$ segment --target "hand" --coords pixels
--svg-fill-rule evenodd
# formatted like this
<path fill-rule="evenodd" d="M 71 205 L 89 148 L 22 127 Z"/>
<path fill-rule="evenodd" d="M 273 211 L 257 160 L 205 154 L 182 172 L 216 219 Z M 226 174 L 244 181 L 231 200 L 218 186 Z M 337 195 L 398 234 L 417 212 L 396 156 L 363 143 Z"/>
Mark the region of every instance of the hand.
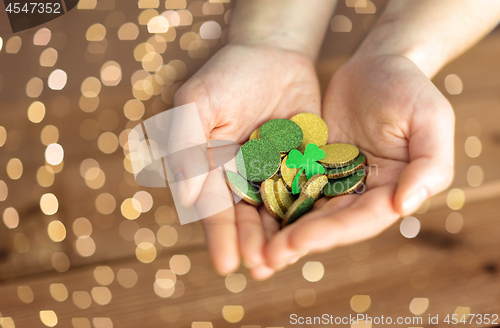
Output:
<path fill-rule="evenodd" d="M 453 177 L 453 167 L 454 113 L 448 101 L 411 60 L 401 56 L 386 55 L 374 57 L 354 58 L 336 73 L 329 85 L 323 103 L 323 116 L 329 128 L 329 142 L 343 142 L 355 144 L 366 157 L 370 167 L 366 182 L 366 191 L 362 194 L 353 194 L 330 199 L 322 199 L 315 204 L 316 209 L 273 236 L 266 249 L 267 264 L 274 269 L 282 268 L 299 255 L 309 251 L 323 251 L 334 247 L 354 243 L 375 236 L 392 224 L 401 216 L 409 215 L 419 207 L 424 200 L 447 188 Z"/>
<path fill-rule="evenodd" d="M 236 44 L 226 46 L 216 54 L 190 79 L 180 88 L 175 97 L 174 106 L 195 102 L 200 116 L 206 139 L 232 140 L 241 143 L 245 142 L 253 131 L 266 121 L 277 118 L 289 118 L 297 113 L 304 112 L 320 113 L 320 93 L 317 79 L 312 62 L 307 56 L 300 53 L 268 45 L 254 43 L 253 45 Z M 268 238 L 279 229 L 277 222 L 262 206 L 258 209 L 242 201 L 232 208 L 202 220 L 210 253 L 216 269 L 223 275 L 238 269 L 240 262 L 240 251 L 245 266 L 249 267 L 253 278 L 262 279 L 272 275 L 274 271 L 265 265 L 264 246 Z M 204 181 L 187 181 L 180 191 L 184 206 L 189 206 L 195 203 L 203 189 Z M 185 148 L 191 146 L 185 142 L 178 147 Z"/>

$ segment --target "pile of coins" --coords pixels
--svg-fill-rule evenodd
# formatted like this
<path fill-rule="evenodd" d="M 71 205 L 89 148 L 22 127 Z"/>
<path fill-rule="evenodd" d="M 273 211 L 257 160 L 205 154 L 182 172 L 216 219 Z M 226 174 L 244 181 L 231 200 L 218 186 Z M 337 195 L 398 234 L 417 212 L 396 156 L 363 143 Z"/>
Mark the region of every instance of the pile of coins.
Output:
<path fill-rule="evenodd" d="M 268 121 L 252 133 L 248 141 L 242 145 L 236 156 L 237 173 L 230 171 L 226 172 L 227 182 L 234 194 L 254 206 L 264 205 L 271 215 L 279 221 L 282 227 L 292 223 L 311 210 L 315 201 L 323 197 L 334 197 L 352 193 L 360 189 L 366 178 L 366 158 L 355 145 L 343 143 L 327 144 L 328 130 L 326 123 L 317 115 L 310 113 L 300 113 L 289 119 L 276 119 Z"/>

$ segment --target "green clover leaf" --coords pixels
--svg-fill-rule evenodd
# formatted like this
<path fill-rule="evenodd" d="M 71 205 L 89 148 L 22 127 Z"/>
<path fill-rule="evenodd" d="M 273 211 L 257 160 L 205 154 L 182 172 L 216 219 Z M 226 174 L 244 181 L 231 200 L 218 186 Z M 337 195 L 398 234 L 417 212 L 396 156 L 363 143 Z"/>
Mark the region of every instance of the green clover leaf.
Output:
<path fill-rule="evenodd" d="M 303 155 L 301 152 L 295 149 L 290 151 L 286 163 L 287 167 L 296 169 L 301 168 L 295 177 L 292 186 L 292 193 L 296 194 L 300 192 L 299 182 L 300 176 L 304 170 L 308 179 L 317 174 L 324 174 L 326 169 L 316 161 L 323 159 L 326 155 L 324 151 L 320 149 L 316 144 L 311 143 L 307 145 Z"/>

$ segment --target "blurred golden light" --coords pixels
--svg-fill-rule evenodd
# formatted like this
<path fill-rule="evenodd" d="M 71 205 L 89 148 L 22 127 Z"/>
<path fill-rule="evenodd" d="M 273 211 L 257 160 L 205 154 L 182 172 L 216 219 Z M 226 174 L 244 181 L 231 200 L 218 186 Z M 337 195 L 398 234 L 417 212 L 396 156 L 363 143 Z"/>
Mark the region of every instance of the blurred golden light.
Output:
<path fill-rule="evenodd" d="M 170 247 L 176 244 L 176 243 L 178 239 L 178 235 L 176 229 L 170 226 L 163 226 L 161 227 L 160 227 L 157 233 L 157 239 L 160 244 L 165 247 Z"/>
<path fill-rule="evenodd" d="M 51 263 L 54 269 L 59 272 L 66 272 L 70 267 L 70 262 L 68 257 L 65 253 L 61 252 L 55 252 L 51 257 Z"/>
<path fill-rule="evenodd" d="M 82 110 L 83 111 L 89 113 L 94 112 L 97 108 L 99 104 L 99 97 L 97 96 L 98 97 L 89 98 L 82 95 L 79 100 L 79 106 Z"/>
<path fill-rule="evenodd" d="M 78 3 L 77 8 L 80 10 L 90 10 L 95 9 L 95 8 L 97 4 L 97 0 L 80 0 Z"/>
<path fill-rule="evenodd" d="M 50 89 L 55 90 L 62 90 L 65 86 L 67 82 L 67 76 L 66 72 L 60 69 L 56 69 L 49 75 L 47 83 Z"/>
<path fill-rule="evenodd" d="M 51 36 L 51 32 L 49 29 L 45 28 L 42 28 L 38 30 L 34 35 L 33 41 L 34 45 L 45 46 L 50 42 Z"/>
<path fill-rule="evenodd" d="M 175 274 L 179 275 L 183 275 L 190 271 L 191 265 L 189 258 L 185 255 L 173 255 L 169 262 L 170 268 Z"/>
<path fill-rule="evenodd" d="M 475 136 L 471 136 L 466 139 L 465 146 L 465 151 L 467 155 L 471 158 L 476 158 L 481 154 L 482 150 L 482 144 L 479 138 Z"/>
<path fill-rule="evenodd" d="M 155 281 L 153 288 L 156 295 L 162 298 L 167 298 L 173 296 L 176 290 L 176 286 L 173 286 L 169 288 L 162 288 L 158 283 L 158 281 Z"/>
<path fill-rule="evenodd" d="M 79 236 L 75 243 L 75 247 L 79 255 L 83 257 L 87 257 L 92 256 L 95 252 L 96 248 L 94 240 L 89 236 L 81 236 L 80 238 Z"/>
<path fill-rule="evenodd" d="M 0 201 L 5 201 L 8 195 L 8 188 L 6 184 L 3 180 L 0 180 Z"/>
<path fill-rule="evenodd" d="M 114 278 L 114 274 L 112 270 L 109 266 L 97 266 L 94 271 L 93 274 L 96 281 L 98 283 L 103 286 L 105 286 L 109 285 L 113 282 Z"/>
<path fill-rule="evenodd" d="M 445 223 L 446 230 L 451 233 L 455 234 L 461 231 L 462 227 L 463 229 L 464 221 L 463 217 L 460 213 L 456 212 L 451 212 L 448 216 Z"/>
<path fill-rule="evenodd" d="M 95 317 L 97 318 L 93 318 L 92 322 L 95 328 L 113 328 L 113 323 L 111 319 L 110 318 L 102 317 Z"/>
<path fill-rule="evenodd" d="M 213 21 L 206 21 L 201 25 L 199 35 L 200 33 L 201 38 L 206 39 L 219 39 L 221 35 L 222 31 L 221 27 L 217 22 Z"/>
<path fill-rule="evenodd" d="M 99 305 L 106 305 L 111 301 L 112 297 L 112 295 L 110 291 L 107 287 L 101 287 L 103 286 L 99 287 L 95 287 L 91 289 L 91 295 L 94 301 L 95 302 Z"/>
<path fill-rule="evenodd" d="M 187 74 L 187 67 L 185 63 L 183 61 L 179 60 L 173 60 L 169 62 L 168 65 L 172 66 L 176 71 L 176 79 L 178 80 L 182 80 Z"/>
<path fill-rule="evenodd" d="M 109 86 L 115 86 L 119 84 L 122 78 L 122 74 L 120 65 L 117 62 L 113 61 L 108 61 L 102 66 L 100 74 L 101 74 L 101 80 L 104 85 Z"/>
<path fill-rule="evenodd" d="M 89 293 L 85 291 L 74 291 L 72 295 L 72 299 L 74 304 L 79 308 L 83 310 L 83 309 L 87 309 L 91 305 L 92 301 L 91 297 Z"/>
<path fill-rule="evenodd" d="M 79 218 L 78 218 L 74 221 L 72 226 L 75 236 L 79 237 L 83 237 L 90 236 L 92 233 L 92 224 L 87 218 L 81 217 Z"/>
<path fill-rule="evenodd" d="M 155 212 L 155 220 L 159 225 L 163 226 L 168 225 L 172 225 L 175 221 L 177 217 L 177 215 L 175 211 L 172 207 L 164 205 L 159 207 L 158 207 L 156 211 Z"/>
<path fill-rule="evenodd" d="M 13 244 L 16 251 L 21 254 L 25 254 L 29 251 L 30 247 L 30 241 L 27 236 L 23 233 L 16 233 L 14 236 L 13 240 Z"/>
<path fill-rule="evenodd" d="M 205 2 L 204 4 L 203 2 L 202 11 L 203 15 L 222 15 L 224 12 L 224 7 L 222 3 L 212 2 Z"/>
<path fill-rule="evenodd" d="M 153 232 L 150 229 L 146 228 L 140 228 L 142 229 L 138 229 L 134 235 L 134 239 L 135 243 L 137 246 L 142 243 L 146 243 L 153 244 L 155 243 L 155 236 Z"/>
<path fill-rule="evenodd" d="M 192 14 L 187 10 L 178 10 L 177 13 L 179 16 L 179 26 L 188 26 L 192 24 L 193 20 Z"/>
<path fill-rule="evenodd" d="M 118 33 L 118 38 L 121 40 L 136 40 L 139 34 L 139 30 L 136 24 L 132 23 L 133 22 L 129 22 L 124 24 L 119 28 Z"/>
<path fill-rule="evenodd" d="M 137 200 L 137 202 L 133 202 L 132 204 L 136 206 L 135 209 L 140 212 L 145 213 L 149 211 L 152 208 L 153 204 L 153 199 L 151 195 L 146 191 L 140 191 L 136 193 L 135 193 L 133 197 L 133 199 Z"/>
<path fill-rule="evenodd" d="M 166 0 L 165 4 L 165 8 L 168 9 L 185 9 L 187 5 L 186 0 Z"/>
<path fill-rule="evenodd" d="M 100 54 L 104 54 L 106 51 L 108 46 L 108 42 L 106 38 L 105 38 L 101 41 L 90 41 L 87 46 L 87 50 L 89 54 L 95 54 L 99 55 Z"/>
<path fill-rule="evenodd" d="M 165 33 L 168 31 L 169 27 L 169 22 L 166 17 L 160 16 L 156 16 L 149 20 L 148 25 L 147 23 L 148 32 L 151 33 Z"/>
<path fill-rule="evenodd" d="M 458 75 L 455 74 L 451 74 L 447 76 L 446 77 L 444 81 L 445 87 L 447 91 L 450 95 L 457 95 L 463 92 L 463 85 L 462 81 Z"/>
<path fill-rule="evenodd" d="M 227 305 L 223 307 L 222 311 L 222 315 L 225 320 L 230 323 L 236 323 L 242 320 L 244 316 L 244 310 L 243 306 L 237 305 Z"/>
<path fill-rule="evenodd" d="M 154 48 L 154 51 L 160 54 L 162 54 L 166 51 L 167 47 L 167 44 L 164 38 L 158 35 L 152 35 L 147 41 L 147 43 L 151 44 Z"/>
<path fill-rule="evenodd" d="M 84 179 L 94 179 L 98 176 L 99 172 L 100 171 L 94 171 L 87 175 L 87 173 L 90 169 L 95 168 L 99 168 L 99 163 L 95 160 L 91 158 L 89 158 L 82 161 L 79 168 L 80 174 Z"/>
<path fill-rule="evenodd" d="M 35 101 L 29 106 L 27 114 L 30 121 L 34 123 L 39 123 L 44 119 L 46 110 L 45 109 L 45 105 L 39 101 Z"/>
<path fill-rule="evenodd" d="M 228 290 L 233 293 L 238 293 L 244 290 L 247 284 L 247 281 L 244 275 L 239 273 L 234 273 L 236 274 L 228 274 L 225 279 L 225 285 Z"/>
<path fill-rule="evenodd" d="M 13 229 L 17 227 L 19 223 L 19 217 L 18 213 L 15 208 L 11 207 L 9 207 L 4 210 L 3 215 L 3 221 L 6 227 L 10 229 Z"/>
<path fill-rule="evenodd" d="M 92 140 L 96 138 L 98 136 L 99 132 L 99 125 L 97 121 L 93 119 L 85 119 L 80 125 L 80 127 L 79 132 L 83 139 L 88 140 Z"/>
<path fill-rule="evenodd" d="M 426 312 L 428 308 L 429 304 L 429 299 L 427 298 L 413 298 L 411 302 L 410 303 L 409 308 L 412 313 L 417 316 L 419 316 Z"/>
<path fill-rule="evenodd" d="M 0 126 L 0 147 L 2 147 L 5 143 L 7 138 L 7 134 L 6 129 L 2 126 Z"/>
<path fill-rule="evenodd" d="M 464 206 L 465 202 L 465 195 L 464 191 L 458 188 L 453 188 L 448 192 L 447 197 L 447 204 L 450 209 L 455 210 L 459 210 Z"/>
<path fill-rule="evenodd" d="M 39 185 L 43 187 L 50 187 L 54 183 L 55 177 L 53 169 L 49 166 L 44 165 L 37 170 L 37 173 L 36 178 Z"/>
<path fill-rule="evenodd" d="M 313 305 L 316 301 L 316 291 L 313 289 L 298 289 L 295 293 L 295 299 L 298 305 L 302 307 L 309 307 Z"/>
<path fill-rule="evenodd" d="M 18 286 L 17 290 L 17 294 L 20 300 L 24 303 L 28 304 L 34 301 L 34 295 L 32 289 L 28 286 Z"/>
<path fill-rule="evenodd" d="M 114 196 L 108 193 L 102 193 L 96 198 L 95 203 L 96 208 L 98 212 L 105 215 L 109 215 L 110 214 L 114 211 L 116 206 L 116 202 Z"/>
<path fill-rule="evenodd" d="M 190 31 L 188 31 L 183 34 L 180 39 L 179 42 L 181 49 L 186 50 L 188 50 L 190 44 L 198 38 L 199 38 L 199 35 L 197 33 Z"/>
<path fill-rule="evenodd" d="M 61 163 L 64 157 L 64 151 L 62 147 L 62 146 L 57 143 L 52 143 L 47 146 L 45 153 L 45 160 L 51 165 L 57 165 Z"/>
<path fill-rule="evenodd" d="M 50 285 L 49 290 L 51 295 L 53 299 L 59 302 L 61 302 L 65 301 L 68 297 L 68 291 L 65 285 L 61 283 L 54 283 Z"/>
<path fill-rule="evenodd" d="M 131 288 L 135 286 L 138 280 L 138 277 L 136 272 L 132 269 L 124 268 L 125 269 L 120 269 L 117 274 L 117 280 L 120 285 L 125 288 Z"/>
<path fill-rule="evenodd" d="M 360 263 L 354 263 L 349 269 L 349 275 L 352 281 L 357 282 L 362 282 L 368 279 L 370 275 L 371 271 L 370 267 L 368 264 Z"/>
<path fill-rule="evenodd" d="M 322 263 L 317 261 L 311 261 L 305 263 L 302 269 L 302 274 L 305 279 L 311 282 L 316 282 L 322 279 L 324 275 L 325 272 L 324 267 Z"/>
<path fill-rule="evenodd" d="M 47 146 L 50 144 L 55 143 L 58 141 L 59 137 L 59 132 L 57 127 L 53 125 L 46 125 L 42 130 L 40 138 L 43 145 Z"/>
<path fill-rule="evenodd" d="M 43 324 L 48 327 L 53 327 L 57 325 L 58 321 L 58 320 L 57 316 L 55 312 L 51 310 L 43 310 L 45 311 L 40 311 L 39 316 L 40 314 L 40 319 Z"/>
<path fill-rule="evenodd" d="M 452 316 L 452 320 L 454 321 L 454 325 L 455 324 L 459 322 L 463 322 L 469 320 L 470 317 L 469 316 L 471 313 L 471 308 L 469 307 L 462 307 L 460 306 L 455 309 L 454 314 L 456 314 L 456 318 L 455 316 Z"/>
<path fill-rule="evenodd" d="M 374 3 L 372 1 L 368 0 L 358 0 L 354 5 L 356 13 L 361 14 L 375 14 L 376 12 L 376 7 Z"/>
<path fill-rule="evenodd" d="M 205 322 L 195 321 L 197 322 L 192 322 L 191 327 L 192 328 L 213 328 L 213 326 L 211 322 Z"/>
<path fill-rule="evenodd" d="M 40 78 L 36 77 L 32 77 L 28 82 L 26 86 L 26 92 L 27 96 L 31 98 L 35 98 L 39 97 L 43 90 L 43 82 Z"/>
<path fill-rule="evenodd" d="M 98 140 L 98 147 L 102 152 L 106 154 L 110 154 L 114 152 L 118 147 L 119 143 L 118 142 L 118 138 L 114 133 L 110 132 L 105 132 L 100 135 L 100 136 Z"/>
<path fill-rule="evenodd" d="M 159 16 L 159 13 L 154 9 L 148 9 L 143 11 L 142 11 L 138 18 L 139 24 L 142 25 L 147 25 L 150 20 L 154 17 Z"/>
<path fill-rule="evenodd" d="M 158 270 L 155 276 L 156 282 L 158 286 L 164 289 L 174 288 L 176 281 L 177 283 L 177 278 L 174 272 L 170 270 Z"/>
<path fill-rule="evenodd" d="M 22 42 L 21 38 L 18 36 L 13 36 L 6 42 L 6 46 L 5 47 L 6 53 L 13 54 L 17 54 L 21 48 Z"/>
<path fill-rule="evenodd" d="M 167 19 L 170 26 L 176 27 L 180 25 L 181 18 L 178 12 L 178 11 L 171 10 L 167 10 L 162 13 L 161 16 Z"/>
<path fill-rule="evenodd" d="M 53 67 L 57 61 L 58 57 L 58 53 L 56 49 L 52 48 L 47 48 L 41 53 L 39 61 L 41 67 Z"/>
<path fill-rule="evenodd" d="M 63 241 L 66 237 L 66 229 L 64 225 L 61 221 L 57 220 L 55 220 L 50 222 L 47 229 L 48 233 L 50 239 L 55 242 L 59 242 Z"/>
<path fill-rule="evenodd" d="M 414 217 L 410 216 L 403 219 L 400 225 L 400 231 L 403 236 L 407 238 L 413 238 L 417 236 L 420 230 L 421 225 L 419 220 Z"/>
<path fill-rule="evenodd" d="M 47 193 L 43 195 L 42 195 L 40 199 L 40 207 L 42 211 L 45 215 L 51 215 L 55 214 L 58 210 L 59 204 L 57 199 L 55 195 L 51 193 Z"/>
<path fill-rule="evenodd" d="M 369 295 L 355 295 L 351 298 L 350 302 L 351 308 L 354 312 L 361 313 L 365 312 L 370 308 L 371 304 L 371 299 Z"/>
<path fill-rule="evenodd" d="M 142 66 L 145 71 L 154 72 L 152 71 L 157 71 L 162 67 L 163 63 L 163 57 L 159 54 L 155 52 L 148 52 L 142 59 Z"/>
<path fill-rule="evenodd" d="M 208 56 L 210 51 L 209 46 L 207 42 L 203 40 L 195 40 L 189 44 L 188 49 L 188 55 L 192 58 L 196 59 L 197 58 L 204 58 Z"/>
<path fill-rule="evenodd" d="M 136 248 L 136 256 L 139 261 L 143 263 L 150 263 L 154 261 L 157 255 L 156 247 L 152 244 L 147 242 L 144 242 L 139 244 Z"/>
<path fill-rule="evenodd" d="M 484 173 L 481 167 L 477 165 L 473 165 L 468 169 L 467 174 L 467 181 L 469 185 L 473 187 L 477 187 L 481 185 L 483 183 L 484 177 Z"/>
<path fill-rule="evenodd" d="M 1 36 L 0 39 L 0 52 L 3 46 L 3 40 Z"/>
<path fill-rule="evenodd" d="M 15 324 L 12 318 L 10 317 L 1 317 L 0 315 L 0 323 L 2 326 L 2 328 L 15 328 Z"/>
<path fill-rule="evenodd" d="M 72 327 L 75 328 L 91 328 L 91 324 L 89 320 L 86 318 L 73 318 L 71 319 Z"/>
<path fill-rule="evenodd" d="M 138 4 L 138 8 L 140 9 L 153 8 L 158 8 L 159 6 L 159 0 L 139 0 Z"/>
<path fill-rule="evenodd" d="M 106 28 L 101 24 L 97 23 L 92 25 L 87 29 L 86 35 L 86 39 L 89 41 L 101 41 L 105 38 L 106 34 Z"/>
<path fill-rule="evenodd" d="M 6 168 L 7 175 L 13 180 L 17 180 L 22 176 L 23 172 L 23 165 L 21 161 L 17 158 L 13 158 L 8 161 Z"/>
<path fill-rule="evenodd" d="M 54 173 L 58 173 L 61 172 L 64 166 L 64 160 L 59 164 L 55 165 L 51 165 L 47 162 L 45 162 L 46 166 L 48 166 L 52 169 Z"/>
<path fill-rule="evenodd" d="M 87 77 L 82 83 L 81 87 L 81 91 L 84 96 L 88 98 L 92 98 L 98 96 L 101 90 L 101 84 L 99 80 L 97 78 L 93 77 Z"/>
<path fill-rule="evenodd" d="M 140 119 L 144 116 L 145 112 L 145 108 L 144 104 L 140 101 L 136 99 L 130 99 L 124 106 L 124 113 L 127 118 L 132 121 L 136 121 Z"/>

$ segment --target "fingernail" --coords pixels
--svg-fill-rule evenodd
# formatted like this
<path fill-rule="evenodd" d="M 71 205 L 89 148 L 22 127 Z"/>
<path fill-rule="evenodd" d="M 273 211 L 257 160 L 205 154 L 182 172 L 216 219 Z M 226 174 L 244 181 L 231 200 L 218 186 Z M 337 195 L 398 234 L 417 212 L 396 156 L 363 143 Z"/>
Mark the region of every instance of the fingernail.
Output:
<path fill-rule="evenodd" d="M 243 262 L 243 266 L 248 269 L 250 269 L 254 268 L 258 266 L 258 264 L 252 264 L 247 262 Z"/>
<path fill-rule="evenodd" d="M 296 263 L 301 257 L 301 255 L 297 255 L 293 257 L 289 260 L 288 264 L 290 265 Z"/>
<path fill-rule="evenodd" d="M 403 202 L 403 214 L 406 215 L 410 214 L 417 210 L 418 208 L 425 199 L 426 195 L 426 193 L 425 189 L 421 188 L 420 190 L 408 198 Z"/>

